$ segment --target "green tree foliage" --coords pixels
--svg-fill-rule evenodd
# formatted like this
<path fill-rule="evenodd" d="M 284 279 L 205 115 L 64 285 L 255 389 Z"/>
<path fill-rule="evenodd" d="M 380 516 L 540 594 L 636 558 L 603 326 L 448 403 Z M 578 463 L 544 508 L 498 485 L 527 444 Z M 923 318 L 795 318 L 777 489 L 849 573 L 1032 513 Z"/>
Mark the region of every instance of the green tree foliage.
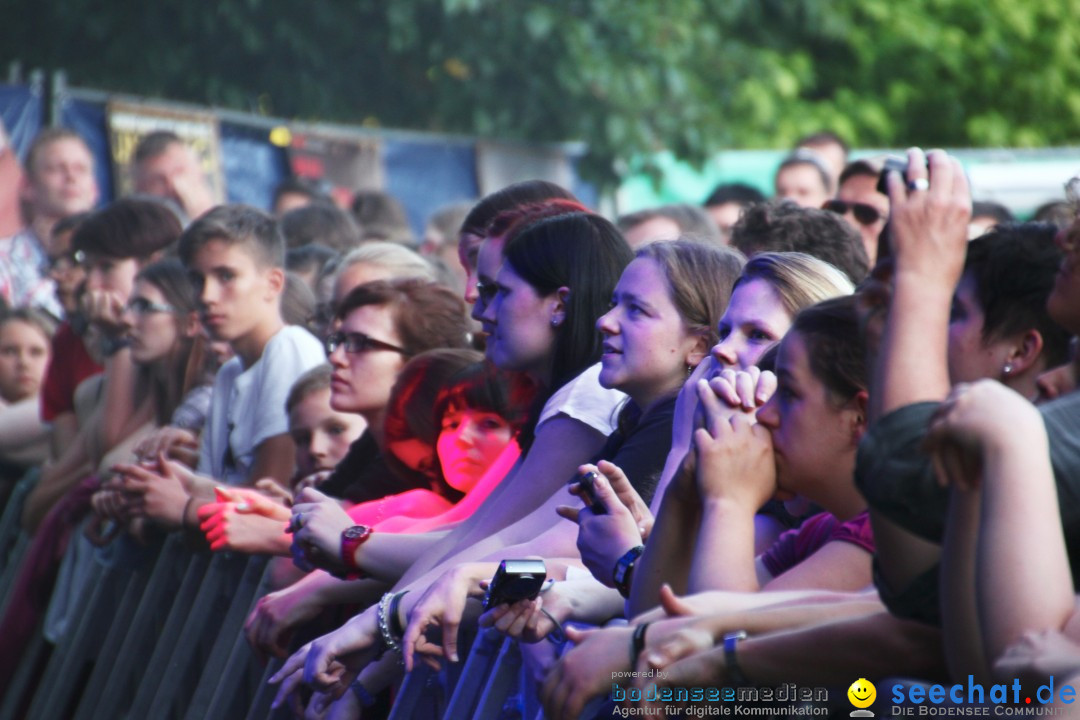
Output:
<path fill-rule="evenodd" d="M 215 3 L 66 0 L 62 3 L 24 3 L 0 24 L 0 47 L 29 66 L 67 69 L 72 84 L 238 108 L 282 116 L 540 141 L 583 140 L 589 144 L 592 178 L 612 181 L 627 159 L 661 149 L 698 161 L 720 147 L 783 147 L 805 132 L 833 127 L 858 145 L 1042 145 L 1078 141 L 1080 108 L 1080 0 L 796 0 L 219 0 Z"/>

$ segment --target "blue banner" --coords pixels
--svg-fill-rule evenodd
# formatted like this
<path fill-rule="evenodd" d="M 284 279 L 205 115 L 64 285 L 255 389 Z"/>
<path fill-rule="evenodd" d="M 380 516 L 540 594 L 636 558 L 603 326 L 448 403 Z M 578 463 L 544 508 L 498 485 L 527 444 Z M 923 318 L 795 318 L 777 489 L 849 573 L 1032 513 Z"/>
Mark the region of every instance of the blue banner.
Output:
<path fill-rule="evenodd" d="M 24 161 L 31 142 L 42 127 L 43 119 L 43 104 L 40 89 L 35 89 L 29 86 L 14 86 L 0 84 L 0 117 L 20 161 Z"/>
<path fill-rule="evenodd" d="M 385 190 L 405 206 L 415 236 L 421 239 L 428 216 L 444 206 L 458 202 L 475 200 L 479 194 L 475 170 L 475 151 L 471 145 L 396 141 L 386 140 L 383 144 L 383 159 L 385 175 Z"/>
<path fill-rule="evenodd" d="M 274 189 L 289 173 L 285 150 L 270 144 L 267 131 L 263 128 L 249 127 L 222 122 L 220 126 L 221 146 L 225 184 L 228 202 L 246 204 L 270 211 Z"/>
<path fill-rule="evenodd" d="M 73 99 L 68 97 L 61 100 L 60 113 L 60 124 L 79 134 L 87 143 L 94 158 L 95 166 L 95 174 L 99 189 L 99 204 L 103 204 L 113 199 L 114 191 L 111 157 L 108 142 L 105 107 L 103 104 Z"/>

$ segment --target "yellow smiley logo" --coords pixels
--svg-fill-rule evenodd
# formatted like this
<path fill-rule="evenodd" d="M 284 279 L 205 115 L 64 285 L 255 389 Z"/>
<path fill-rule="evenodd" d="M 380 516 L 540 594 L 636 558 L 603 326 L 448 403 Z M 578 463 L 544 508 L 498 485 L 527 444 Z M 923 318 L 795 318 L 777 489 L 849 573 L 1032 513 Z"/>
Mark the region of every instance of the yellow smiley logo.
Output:
<path fill-rule="evenodd" d="M 873 704 L 876 698 L 876 689 L 874 685 L 864 678 L 860 678 L 849 687 L 847 694 L 849 700 L 854 707 L 862 709 L 866 708 Z"/>

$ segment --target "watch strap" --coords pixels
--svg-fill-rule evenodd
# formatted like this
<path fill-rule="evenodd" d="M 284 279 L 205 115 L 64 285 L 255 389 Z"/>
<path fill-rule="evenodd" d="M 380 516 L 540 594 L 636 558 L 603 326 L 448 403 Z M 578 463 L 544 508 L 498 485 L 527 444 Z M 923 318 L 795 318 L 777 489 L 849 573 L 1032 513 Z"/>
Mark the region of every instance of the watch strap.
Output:
<path fill-rule="evenodd" d="M 334 573 L 338 578 L 353 580 L 364 577 L 363 571 L 356 562 L 355 555 L 357 548 L 369 539 L 373 532 L 370 527 L 356 525 L 342 531 L 340 545 L 340 559 L 344 569 L 342 573 Z"/>
<path fill-rule="evenodd" d="M 614 586 L 620 593 L 625 598 L 629 596 L 630 586 L 632 578 L 632 572 L 637 561 L 644 552 L 644 545 L 639 545 L 626 552 L 616 563 L 613 570 L 613 582 Z"/>
<path fill-rule="evenodd" d="M 738 642 L 747 638 L 747 631 L 737 631 L 725 634 L 724 639 L 724 650 L 726 671 L 729 681 L 733 684 L 740 687 L 746 686 L 750 684 L 737 661 L 736 650 Z"/>

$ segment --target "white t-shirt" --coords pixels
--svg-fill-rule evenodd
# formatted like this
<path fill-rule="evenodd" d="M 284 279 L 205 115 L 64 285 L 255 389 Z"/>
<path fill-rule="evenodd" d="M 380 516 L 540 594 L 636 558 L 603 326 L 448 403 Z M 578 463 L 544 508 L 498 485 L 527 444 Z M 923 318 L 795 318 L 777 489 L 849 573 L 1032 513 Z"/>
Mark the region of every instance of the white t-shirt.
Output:
<path fill-rule="evenodd" d="M 305 329 L 297 326 L 286 326 L 274 335 L 266 345 L 261 356 L 251 367 L 244 369 L 238 357 L 230 359 L 216 374 L 209 415 L 203 432 L 200 452 L 199 471 L 229 485 L 243 485 L 256 479 L 249 477 L 256 449 L 265 439 L 288 432 L 288 420 L 285 408 L 285 401 L 294 382 L 301 374 L 325 361 L 325 353 L 319 341 Z"/>
<path fill-rule="evenodd" d="M 592 427 L 605 436 L 610 435 L 615 430 L 619 408 L 627 396 L 620 391 L 602 387 L 599 383 L 600 363 L 596 363 L 557 390 L 548 400 L 541 413 L 536 428 L 537 434 L 544 423 L 561 413 Z"/>

